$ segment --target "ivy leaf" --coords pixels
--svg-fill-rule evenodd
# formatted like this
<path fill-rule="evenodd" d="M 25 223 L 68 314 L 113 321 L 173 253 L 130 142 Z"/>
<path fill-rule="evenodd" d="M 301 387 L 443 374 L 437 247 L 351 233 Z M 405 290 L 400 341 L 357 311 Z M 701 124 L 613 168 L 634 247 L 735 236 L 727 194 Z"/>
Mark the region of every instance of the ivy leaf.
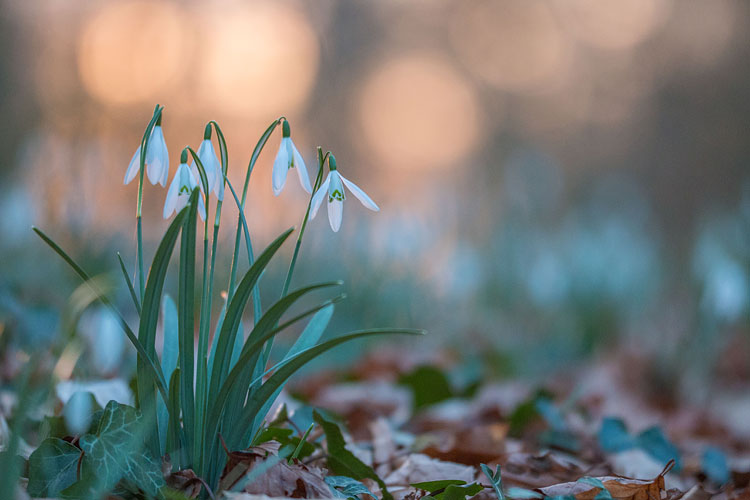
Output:
<path fill-rule="evenodd" d="M 313 415 L 314 420 L 319 424 L 325 433 L 329 456 L 328 457 L 328 465 L 331 471 L 338 475 L 343 475 L 360 480 L 366 478 L 372 479 L 376 481 L 380 487 L 384 500 L 393 500 L 392 496 L 387 490 L 385 483 L 375 472 L 372 468 L 362 462 L 345 447 L 345 442 L 342 434 L 337 424 L 324 418 L 320 413 L 314 410 Z"/>
<path fill-rule="evenodd" d="M 368 495 L 374 499 L 377 500 L 377 497 L 361 482 L 346 476 L 329 476 L 324 479 L 331 489 L 334 494 L 339 498 L 345 498 L 358 499 L 357 495 Z"/>
<path fill-rule="evenodd" d="M 47 438 L 41 444 L 29 457 L 29 474 L 28 493 L 33 497 L 56 497 L 63 490 L 75 482 L 77 478 L 77 467 L 82 451 L 75 446 L 59 438 Z"/>
<path fill-rule="evenodd" d="M 148 495 L 156 497 L 165 483 L 161 471 L 160 461 L 151 455 L 144 447 L 144 437 L 143 430 L 150 427 L 143 424 L 143 417 L 134 408 L 119 404 L 115 401 L 110 401 L 105 408 L 95 433 L 82 436 L 78 442 L 85 454 L 82 466 L 82 479 L 62 493 L 68 497 L 85 497 L 93 492 L 98 493 L 111 490 L 120 480 L 125 480 L 133 483 Z"/>

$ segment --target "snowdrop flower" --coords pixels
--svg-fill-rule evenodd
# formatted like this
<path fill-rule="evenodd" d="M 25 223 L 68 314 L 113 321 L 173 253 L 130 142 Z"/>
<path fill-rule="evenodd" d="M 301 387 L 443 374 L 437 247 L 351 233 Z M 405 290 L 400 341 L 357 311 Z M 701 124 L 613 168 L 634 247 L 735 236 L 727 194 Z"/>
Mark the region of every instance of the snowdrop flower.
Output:
<path fill-rule="evenodd" d="M 169 168 L 169 161 L 168 152 L 161 125 L 161 115 L 152 130 L 146 154 L 145 163 L 147 170 L 147 176 L 152 185 L 159 183 L 163 186 L 166 186 Z M 139 172 L 140 163 L 141 147 L 139 146 L 131 160 L 125 175 L 124 184 L 129 184 Z"/>
<path fill-rule="evenodd" d="M 329 154 L 329 174 L 316 192 L 312 200 L 310 218 L 314 218 L 323 201 L 326 194 L 328 199 L 328 217 L 330 225 L 333 231 L 337 232 L 341 225 L 343 210 L 343 202 L 346 198 L 344 188 L 345 185 L 357 199 L 367 208 L 373 211 L 379 211 L 379 207 L 375 203 L 365 192 L 356 185 L 338 173 L 335 158 L 332 154 Z"/>
<path fill-rule="evenodd" d="M 169 218 L 174 212 L 178 212 L 187 205 L 192 192 L 198 185 L 196 178 L 187 164 L 187 151 L 183 151 L 180 164 L 167 193 L 163 214 L 164 219 Z M 198 210 L 202 219 L 205 220 L 206 216 L 205 204 L 202 197 L 198 196 L 199 204 Z"/>
<path fill-rule="evenodd" d="M 272 174 L 273 188 L 274 195 L 278 196 L 281 192 L 285 184 L 288 170 L 296 167 L 297 172 L 301 185 L 306 192 L 311 193 L 312 190 L 307 170 L 303 159 L 290 137 L 290 127 L 288 121 L 284 119 L 282 125 L 282 138 L 279 149 L 274 162 Z"/>
<path fill-rule="evenodd" d="M 224 189 L 223 174 L 219 160 L 211 140 L 211 125 L 210 123 L 205 127 L 204 138 L 199 147 L 197 153 L 206 173 L 209 189 L 209 193 L 213 191 L 219 200 L 223 200 L 224 196 Z M 199 176 L 194 160 L 191 164 L 191 170 L 196 180 Z M 201 190 L 203 190 L 202 184 L 200 184 Z"/>

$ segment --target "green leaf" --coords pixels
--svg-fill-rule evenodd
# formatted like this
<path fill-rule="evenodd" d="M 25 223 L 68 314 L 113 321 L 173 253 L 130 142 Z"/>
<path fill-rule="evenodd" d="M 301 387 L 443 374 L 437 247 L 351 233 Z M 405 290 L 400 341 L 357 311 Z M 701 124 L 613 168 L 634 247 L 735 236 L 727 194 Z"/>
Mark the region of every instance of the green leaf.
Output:
<path fill-rule="evenodd" d="M 180 248 L 178 290 L 178 322 L 180 381 L 180 401 L 186 441 L 184 445 L 189 454 L 186 466 L 191 466 L 196 458 L 193 454 L 194 441 L 197 437 L 195 431 L 194 371 L 194 337 L 195 333 L 194 324 L 195 318 L 194 307 L 196 220 L 200 189 L 196 187 L 191 194 L 189 205 L 184 210 L 190 210 L 183 224 Z"/>
<path fill-rule="evenodd" d="M 452 485 L 448 486 L 443 493 L 434 496 L 438 500 L 464 500 L 468 496 L 470 497 L 475 495 L 485 488 L 481 485 L 475 483 L 466 486 Z"/>
<path fill-rule="evenodd" d="M 374 329 L 350 333 L 328 341 L 302 352 L 286 361 L 280 363 L 271 377 L 257 390 L 252 392 L 237 421 L 242 423 L 238 427 L 235 424 L 233 438 L 239 440 L 247 427 L 251 425 L 257 418 L 259 411 L 280 386 L 284 384 L 292 374 L 311 360 L 328 350 L 342 343 L 367 336 L 389 334 L 402 334 L 421 335 L 425 332 L 421 330 L 395 329 Z M 286 325 L 282 325 L 266 334 L 270 337 L 276 331 L 283 329 Z M 256 346 L 262 344 L 262 338 L 255 341 Z M 292 297 L 298 292 L 294 292 L 281 300 Z M 242 360 L 237 365 L 243 365 Z M 291 320 L 287 324 L 295 321 Z"/>
<path fill-rule="evenodd" d="M 358 495 L 368 495 L 375 500 L 378 500 L 376 496 L 361 482 L 346 476 L 329 476 L 324 479 L 335 495 L 340 498 L 349 498 L 354 500 L 358 500 Z"/>
<path fill-rule="evenodd" d="M 607 453 L 615 453 L 635 447 L 635 442 L 633 438 L 628 432 L 624 422 L 618 418 L 608 417 L 603 419 L 601 427 L 598 433 L 598 438 L 599 444 L 603 451 Z"/>
<path fill-rule="evenodd" d="M 371 479 L 377 482 L 380 487 L 384 500 L 393 500 L 392 495 L 388 491 L 384 482 L 375 472 L 371 467 L 363 463 L 346 448 L 344 439 L 339 428 L 334 422 L 327 420 L 318 412 L 314 412 L 314 419 L 323 429 L 326 436 L 328 455 L 327 463 L 329 468 L 334 474 L 347 476 L 359 480 L 367 478 Z"/>
<path fill-rule="evenodd" d="M 313 317 L 284 357 L 283 360 L 289 359 L 295 355 L 317 344 L 331 319 L 334 311 L 334 305 L 330 304 L 317 312 Z M 261 426 L 260 421 L 270 409 L 273 404 L 283 389 L 284 385 L 282 385 L 273 396 L 270 397 L 267 402 L 260 410 L 254 426 Z"/>
<path fill-rule="evenodd" d="M 178 321 L 178 315 L 176 306 L 170 296 L 165 294 L 162 300 L 162 317 L 164 334 L 161 364 L 163 372 L 171 378 L 171 375 L 177 367 L 179 352 Z M 157 414 L 159 430 L 160 446 L 161 454 L 166 453 L 166 447 L 169 417 L 169 410 L 166 403 L 162 398 L 157 401 Z M 171 382 L 169 388 L 171 393 Z"/>
<path fill-rule="evenodd" d="M 675 460 L 675 470 L 680 472 L 681 466 L 681 460 L 679 451 L 674 444 L 670 442 L 659 427 L 655 426 L 640 433 L 636 438 L 637 445 L 646 451 L 654 458 L 663 463 L 667 463 L 671 460 Z"/>
<path fill-rule="evenodd" d="M 409 386 L 413 393 L 415 409 L 419 409 L 445 400 L 453 397 L 453 391 L 447 378 L 443 372 L 433 366 L 423 365 L 418 367 L 412 372 L 401 377 L 398 383 Z"/>
<path fill-rule="evenodd" d="M 177 366 L 179 355 L 178 320 L 178 312 L 174 301 L 168 294 L 164 294 L 162 302 L 162 313 L 164 332 L 164 338 L 161 363 L 164 375 L 170 375 Z"/>
<path fill-rule="evenodd" d="M 110 400 L 105 409 L 96 433 L 82 436 L 79 443 L 85 454 L 82 466 L 82 482 L 63 492 L 68 495 L 74 495 L 80 492 L 105 492 L 110 490 L 122 479 L 131 482 L 150 496 L 156 496 L 164 485 L 160 461 L 144 448 L 145 429 L 149 427 L 143 416 L 133 408 Z"/>
<path fill-rule="evenodd" d="M 169 423 L 166 436 L 167 438 L 165 452 L 170 454 L 177 450 L 184 450 L 180 424 L 180 368 L 176 367 L 170 378 L 170 393 L 168 403 Z M 171 457 L 174 465 L 178 467 L 187 460 L 178 453 Z"/>
<path fill-rule="evenodd" d="M 601 480 L 597 478 L 586 476 L 588 477 L 583 477 L 577 480 L 577 482 L 591 485 L 600 489 L 600 491 L 594 498 L 594 500 L 612 500 L 612 495 Z"/>
<path fill-rule="evenodd" d="M 263 252 L 245 274 L 242 279 L 228 306 L 227 311 L 223 319 L 215 351 L 213 355 L 213 362 L 210 385 L 209 398 L 213 399 L 217 394 L 229 371 L 229 365 L 231 357 L 229 351 L 234 342 L 234 338 L 237 333 L 245 306 L 255 284 L 271 259 L 294 229 L 289 229 L 276 238 Z"/>
<path fill-rule="evenodd" d="M 481 470 L 489 480 L 494 491 L 499 500 L 505 500 L 505 495 L 504 497 L 503 491 L 501 473 L 501 469 L 500 465 L 497 465 L 494 474 L 487 464 L 481 464 Z"/>
<path fill-rule="evenodd" d="M 290 458 L 290 461 L 296 459 L 297 459 L 301 456 L 305 456 L 304 451 L 305 447 L 311 448 L 312 450 L 310 454 L 314 451 L 314 447 L 309 443 L 308 444 L 307 440 L 310 434 L 314 427 L 314 422 L 308 428 L 304 434 L 299 438 L 299 441 L 294 450 Z"/>
<path fill-rule="evenodd" d="M 169 263 L 180 230 L 191 206 L 195 211 L 196 201 L 196 191 L 191 197 L 191 204 L 180 211 L 168 228 L 158 247 L 148 273 L 147 282 L 143 298 L 138 335 L 138 339 L 145 348 L 148 359 L 156 360 L 155 338 L 161 303 L 162 292 Z M 153 376 L 146 368 L 148 361 L 139 355 L 137 366 L 137 396 L 138 406 L 146 415 L 150 419 L 156 422 L 156 400 L 153 385 L 155 381 Z M 159 450 L 158 427 L 154 426 L 154 436 L 149 436 L 148 443 L 153 453 L 158 456 Z M 166 399 L 167 395 L 163 392 L 162 396 Z"/>
<path fill-rule="evenodd" d="M 158 386 L 163 397 L 167 398 L 167 391 L 165 379 L 159 365 L 155 363 L 153 358 L 149 356 L 147 351 L 129 326 L 120 312 L 105 294 L 95 286 L 95 281 L 58 245 L 42 231 L 36 227 L 32 227 L 33 231 L 65 261 L 74 271 L 92 290 L 99 300 L 115 314 L 116 314 L 126 335 L 135 348 L 139 356 L 144 358 L 147 362 L 147 369 L 156 380 Z M 174 220 L 182 218 L 184 210 Z"/>
<path fill-rule="evenodd" d="M 141 309 L 137 294 L 134 288 L 134 286 L 127 271 L 126 267 L 119 252 L 118 251 L 117 255 L 121 270 L 135 307 L 140 316 Z"/>
<path fill-rule="evenodd" d="M 330 304 L 319 311 L 312 317 L 308 324 L 284 357 L 284 359 L 288 359 L 301 352 L 317 344 L 329 323 L 334 311 L 334 305 Z"/>
<path fill-rule="evenodd" d="M 75 482 L 77 478 L 77 468 L 82 452 L 79 448 L 59 438 L 47 438 L 41 444 L 29 457 L 29 474 L 28 493 L 33 497 L 57 497 L 61 491 Z"/>
<path fill-rule="evenodd" d="M 236 383 L 237 380 L 255 380 L 252 375 L 258 370 L 258 383 L 263 372 L 261 367 L 257 369 L 259 355 L 264 343 L 295 321 L 328 305 L 326 303 L 299 316 L 283 325 L 277 326 L 280 319 L 293 304 L 304 295 L 313 291 L 328 287 L 341 285 L 339 281 L 306 286 L 287 295 L 278 301 L 262 316 L 248 336 L 236 366 L 230 372 L 215 398 L 214 410 L 218 412 L 223 409 L 225 413 L 223 421 L 226 426 L 234 426 L 240 410 L 245 400 L 248 389 L 253 383 Z M 243 437 L 234 432 L 226 436 L 227 442 L 231 447 L 245 445 L 239 441 Z M 257 420 L 250 423 L 244 427 L 244 434 L 253 435 L 255 431 L 253 426 Z M 258 415 L 260 408 L 254 412 Z"/>
<path fill-rule="evenodd" d="M 713 446 L 709 446 L 705 450 L 702 456 L 702 468 L 707 477 L 713 482 L 718 485 L 722 485 L 729 482 L 731 478 L 731 473 L 727 461 L 726 455 L 718 448 Z"/>
<path fill-rule="evenodd" d="M 505 496 L 514 499 L 520 499 L 524 500 L 533 499 L 541 499 L 545 497 L 542 494 L 528 489 L 517 487 L 509 487 L 506 491 Z"/>
<path fill-rule="evenodd" d="M 414 483 L 410 483 L 411 486 L 428 492 L 431 494 L 440 490 L 443 490 L 449 486 L 454 485 L 463 485 L 468 484 L 463 480 L 437 480 L 433 481 L 430 481 Z"/>

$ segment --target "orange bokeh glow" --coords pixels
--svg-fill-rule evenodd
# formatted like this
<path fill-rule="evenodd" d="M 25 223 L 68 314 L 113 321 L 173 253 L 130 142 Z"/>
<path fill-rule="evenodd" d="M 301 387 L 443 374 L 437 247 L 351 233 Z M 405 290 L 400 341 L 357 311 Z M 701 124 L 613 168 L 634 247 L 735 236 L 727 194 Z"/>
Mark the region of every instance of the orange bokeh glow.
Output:
<path fill-rule="evenodd" d="M 557 85 L 561 78 L 565 78 L 569 63 L 567 39 L 563 36 L 547 3 L 531 0 L 501 2 L 482 0 L 476 2 L 462 3 L 456 13 L 451 32 L 451 39 L 462 61 L 472 73 L 487 83 L 502 90 L 517 92 L 533 92 Z"/>
<path fill-rule="evenodd" d="M 376 69 L 364 83 L 359 104 L 359 118 L 366 142 L 383 166 L 404 169 L 440 168 L 452 164 L 472 150 L 479 138 L 479 112 L 476 96 L 470 85 L 450 64 L 435 56 L 414 54 L 389 60 Z"/>
<path fill-rule="evenodd" d="M 179 78 L 187 50 L 185 42 L 187 34 L 182 26 L 184 21 L 182 11 L 174 4 L 166 2 L 129 1 L 127 2 L 109 3 L 87 20 L 78 40 L 78 68 L 83 85 L 92 96 L 106 104 L 125 105 L 148 101 Z"/>
<path fill-rule="evenodd" d="M 296 9 L 279 3 L 260 2 L 247 5 L 240 3 L 230 3 L 220 10 L 213 8 L 200 14 L 201 22 L 199 29 L 202 41 L 199 51 L 198 63 L 201 97 L 210 106 L 218 106 L 225 111 L 243 114 L 251 113 L 257 116 L 275 115 L 293 112 L 305 103 L 316 80 L 319 60 L 319 51 L 317 37 L 310 24 L 303 14 Z"/>
<path fill-rule="evenodd" d="M 647 39 L 651 35 L 662 25 L 668 16 L 671 4 L 668 0 L 556 0 L 554 4 L 556 12 L 569 33 L 587 44 L 605 49 L 628 49 Z"/>

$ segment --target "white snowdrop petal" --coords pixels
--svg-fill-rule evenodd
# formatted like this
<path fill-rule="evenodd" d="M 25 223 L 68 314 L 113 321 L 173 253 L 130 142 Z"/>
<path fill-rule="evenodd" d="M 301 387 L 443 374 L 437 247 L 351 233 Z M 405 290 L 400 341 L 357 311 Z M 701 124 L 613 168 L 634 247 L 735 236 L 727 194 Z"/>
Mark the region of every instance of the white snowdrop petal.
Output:
<path fill-rule="evenodd" d="M 334 199 L 328 203 L 328 214 L 329 222 L 331 227 L 334 232 L 338 232 L 340 228 L 342 220 L 343 210 L 343 201 Z"/>
<path fill-rule="evenodd" d="M 218 200 L 223 201 L 224 197 L 225 189 L 225 183 L 223 173 L 220 169 L 218 172 L 218 175 L 219 178 L 216 184 L 216 188 L 215 189 Z"/>
<path fill-rule="evenodd" d="M 218 179 L 218 171 L 220 168 L 220 164 L 211 141 L 207 139 L 204 139 L 201 144 L 198 151 L 198 155 L 205 169 L 209 188 L 209 192 L 214 190 Z"/>
<path fill-rule="evenodd" d="M 375 203 L 364 191 L 355 184 L 347 179 L 342 175 L 338 175 L 346 186 L 359 201 L 367 208 L 373 211 L 379 211 L 379 207 Z"/>
<path fill-rule="evenodd" d="M 175 175 L 171 184 L 168 190 L 166 198 L 164 207 L 163 216 L 165 219 L 169 218 L 176 208 L 177 200 L 179 192 L 180 182 L 180 172 L 178 171 Z"/>
<path fill-rule="evenodd" d="M 198 206 L 198 212 L 202 220 L 205 221 L 206 219 L 206 209 L 203 197 L 199 195 L 198 200 L 199 205 Z"/>
<path fill-rule="evenodd" d="M 285 142 L 289 138 L 283 138 L 279 147 L 279 149 L 274 162 L 272 173 L 273 191 L 276 196 L 280 194 L 285 184 L 290 160 Z"/>
<path fill-rule="evenodd" d="M 124 178 L 124 184 L 129 184 L 135 177 L 139 173 L 141 147 L 139 146 L 131 159 Z"/>
<path fill-rule="evenodd" d="M 327 196 L 328 192 L 328 188 L 330 181 L 330 173 L 325 181 L 321 184 L 312 199 L 311 206 L 310 219 L 314 218 L 318 211 L 323 201 Z"/>
<path fill-rule="evenodd" d="M 312 193 L 312 187 L 310 181 L 308 172 L 303 158 L 294 144 L 290 139 L 291 149 L 292 149 L 295 167 L 297 171 L 300 182 L 304 190 L 308 193 Z"/>

